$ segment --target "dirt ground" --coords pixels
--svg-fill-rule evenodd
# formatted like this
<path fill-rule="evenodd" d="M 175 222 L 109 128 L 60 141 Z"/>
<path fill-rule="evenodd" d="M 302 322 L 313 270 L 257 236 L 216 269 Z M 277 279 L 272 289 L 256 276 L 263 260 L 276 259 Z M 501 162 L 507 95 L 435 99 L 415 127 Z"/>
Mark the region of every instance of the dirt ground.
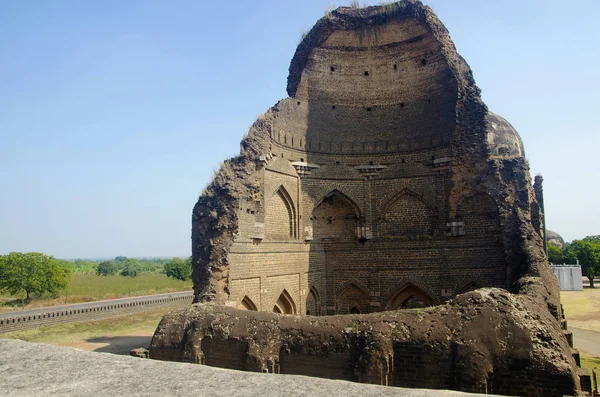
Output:
<path fill-rule="evenodd" d="M 569 328 L 572 327 L 596 332 L 600 332 L 600 287 L 593 288 L 585 287 L 583 291 L 561 291 L 561 301 L 568 324 Z"/>
<path fill-rule="evenodd" d="M 93 337 L 80 340 L 75 340 L 71 342 L 61 343 L 62 346 L 72 347 L 82 350 L 127 355 L 129 354 L 130 350 L 141 347 L 148 349 L 152 338 L 153 332 L 147 332 L 132 331 L 108 336 Z"/>

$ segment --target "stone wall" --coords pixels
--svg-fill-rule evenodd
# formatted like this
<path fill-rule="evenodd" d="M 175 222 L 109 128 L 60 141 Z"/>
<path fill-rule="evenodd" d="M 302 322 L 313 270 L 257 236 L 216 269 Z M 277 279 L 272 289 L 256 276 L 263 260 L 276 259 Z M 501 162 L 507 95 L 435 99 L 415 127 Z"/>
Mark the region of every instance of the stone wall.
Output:
<path fill-rule="evenodd" d="M 315 329 L 293 350 L 254 353 L 272 325 L 225 339 L 244 340 L 252 362 L 246 364 L 246 370 L 274 369 L 325 373 L 332 377 L 362 381 L 452 388 L 463 390 L 539 395 L 572 394 L 579 386 L 576 365 L 563 334 L 559 332 L 544 346 L 547 330 L 560 327 L 561 314 L 558 283 L 549 268 L 545 254 L 541 177 L 534 189 L 521 140 L 511 124 L 486 108 L 467 62 L 457 53 L 446 29 L 430 8 L 415 0 L 406 0 L 388 5 L 358 9 L 341 7 L 321 18 L 297 47 L 288 76 L 288 96 L 258 118 L 241 144 L 240 155 L 225 162 L 194 207 L 192 221 L 195 302 L 209 302 L 246 310 L 292 314 L 352 315 L 336 327 Z M 477 365 L 462 369 L 464 379 L 458 383 L 455 375 L 462 338 L 448 344 L 457 331 L 453 323 L 435 343 L 429 340 L 438 320 L 444 322 L 448 307 L 481 287 L 500 288 L 518 302 L 534 300 L 524 313 L 541 321 L 525 324 L 541 331 L 535 362 L 524 362 L 519 350 L 502 351 L 504 336 L 478 334 L 477 349 L 489 362 L 484 366 L 495 374 L 481 373 Z M 414 326 L 409 337 L 385 339 L 386 362 L 376 361 L 386 372 L 370 370 L 356 357 L 367 357 L 371 341 L 363 338 L 358 352 L 327 347 L 327 360 L 318 368 L 309 344 L 342 337 L 355 320 L 366 327 L 375 327 L 376 311 L 418 309 L 394 312 L 399 324 L 426 309 L 433 317 Z M 178 356 L 169 343 L 184 338 L 195 347 L 184 351 L 184 358 L 203 356 L 195 334 L 183 336 L 176 322 L 168 321 L 158 329 L 153 344 L 162 358 Z M 201 309 L 198 315 L 187 311 L 198 334 L 213 334 L 214 326 L 204 322 L 215 314 Z M 464 309 L 463 315 L 479 320 L 462 324 L 466 333 L 476 332 L 486 324 L 480 312 Z M 272 332 L 286 339 L 295 333 L 279 321 Z M 301 328 L 322 320 L 300 316 L 292 321 Z M 522 319 L 508 316 L 503 324 L 510 334 Z M 563 365 L 559 378 L 547 370 L 559 356 Z M 248 314 L 248 321 L 260 323 L 263 313 Z M 510 372 L 526 371 L 512 383 Z M 389 365 L 406 369 L 395 373 Z M 430 366 L 439 362 L 439 371 Z"/>
<path fill-rule="evenodd" d="M 303 317 L 242 310 L 215 305 L 199 304 L 172 312 L 161 321 L 151 342 L 150 357 L 154 359 L 197 363 L 238 370 L 302 375 L 400 387 L 419 387 L 538 397 L 573 395 L 579 383 L 572 369 L 573 360 L 566 340 L 560 326 L 546 309 L 544 300 L 512 294 L 500 289 L 480 289 L 461 295 L 447 305 L 415 310 L 389 311 L 365 315 L 352 314 L 340 316 Z"/>
<path fill-rule="evenodd" d="M 305 313 L 310 289 L 320 296 L 320 314 L 334 314 L 351 306 L 345 288 L 352 285 L 366 295 L 354 308 L 366 313 L 405 304 L 397 299 L 412 290 L 418 301 L 432 304 L 446 301 L 466 289 L 487 286 L 508 288 L 515 279 L 507 276 L 503 230 L 510 214 L 499 207 L 505 203 L 501 180 L 489 181 L 494 189 L 478 187 L 491 149 L 497 161 L 511 160 L 515 153 L 488 148 L 486 131 L 493 128 L 494 142 L 506 142 L 500 118 L 490 116 L 482 103 L 467 65 L 455 57 L 454 48 L 440 22 L 418 3 L 408 1 L 392 6 L 390 14 L 339 9 L 331 18 L 321 20 L 298 47 L 290 68 L 289 98 L 282 100 L 257 121 L 242 147 L 242 155 L 225 168 L 231 177 L 232 202 L 219 217 L 225 231 L 216 240 L 200 230 L 217 230 L 194 215 L 192 240 L 197 248 L 212 244 L 192 256 L 199 276 L 211 261 L 219 261 L 219 271 L 210 273 L 220 281 L 208 285 L 195 275 L 198 302 L 219 294 L 221 303 L 244 308 L 244 299 L 260 310 L 269 310 L 285 290 L 299 314 Z M 216 184 L 225 173 L 221 174 L 200 199 L 195 214 L 211 207 L 224 208 L 223 184 Z M 516 173 L 503 182 L 508 185 L 524 175 Z M 536 204 L 533 193 L 526 202 Z M 468 103 L 469 112 L 458 111 Z M 294 73 L 302 65 L 301 74 Z M 463 168 L 474 163 L 480 166 Z"/>

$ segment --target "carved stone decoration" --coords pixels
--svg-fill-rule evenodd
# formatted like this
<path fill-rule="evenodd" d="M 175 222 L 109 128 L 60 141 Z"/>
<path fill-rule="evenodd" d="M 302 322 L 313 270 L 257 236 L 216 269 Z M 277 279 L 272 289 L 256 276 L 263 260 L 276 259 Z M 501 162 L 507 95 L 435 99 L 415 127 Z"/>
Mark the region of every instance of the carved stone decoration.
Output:
<path fill-rule="evenodd" d="M 311 174 L 310 173 L 314 170 L 320 168 L 320 166 L 319 165 L 299 161 L 301 162 L 293 162 L 291 163 L 294 167 L 300 177 L 306 176 Z"/>
<path fill-rule="evenodd" d="M 265 227 L 264 223 L 262 223 L 256 222 L 254 226 L 254 232 L 252 238 L 256 240 L 263 240 L 265 235 Z"/>
<path fill-rule="evenodd" d="M 305 226 L 304 229 L 304 240 L 307 241 L 312 241 L 313 239 L 313 227 L 311 226 Z"/>
<path fill-rule="evenodd" d="M 382 165 L 376 164 L 377 165 L 371 164 L 368 164 L 364 165 L 360 165 L 354 168 L 356 169 L 360 172 L 361 176 L 366 177 L 364 178 L 370 179 L 376 176 L 383 170 L 387 168 L 387 167 Z"/>

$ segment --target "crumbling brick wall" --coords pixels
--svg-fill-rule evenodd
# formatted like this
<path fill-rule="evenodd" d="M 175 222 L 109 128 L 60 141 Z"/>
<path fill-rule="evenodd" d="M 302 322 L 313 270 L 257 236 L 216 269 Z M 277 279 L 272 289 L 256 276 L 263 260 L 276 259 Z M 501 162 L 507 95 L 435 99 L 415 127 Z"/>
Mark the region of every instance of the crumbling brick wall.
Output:
<path fill-rule="evenodd" d="M 369 363 L 369 338 L 352 338 L 361 348 L 324 347 L 332 367 L 320 367 L 334 377 L 360 376 L 355 380 L 479 391 L 499 390 L 504 393 L 523 393 L 527 381 L 535 387 L 532 395 L 571 393 L 578 387 L 574 361 L 561 331 L 546 340 L 547 329 L 559 327 L 560 309 L 558 284 L 549 269 L 543 247 L 541 194 L 534 192 L 520 137 L 508 122 L 486 108 L 467 62 L 458 54 L 446 29 L 431 10 L 416 0 L 407 0 L 385 6 L 360 9 L 339 8 L 317 22 L 295 51 L 288 78 L 288 96 L 259 117 L 242 142 L 239 156 L 226 161 L 199 199 L 192 213 L 193 278 L 196 300 L 264 312 L 281 311 L 291 314 L 317 313 L 321 315 L 374 312 L 435 305 L 406 337 L 388 336 L 376 352 L 386 351 Z M 261 313 L 244 314 L 258 329 L 246 338 L 243 334 L 219 333 L 224 338 L 244 339 L 251 362 L 246 364 L 248 371 L 274 367 L 274 360 L 281 360 L 281 371 L 312 371 L 309 344 L 344 337 L 362 317 L 336 321 L 332 329 L 316 327 L 292 349 L 283 341 L 275 351 L 258 341 L 272 334 L 285 339 L 296 332 L 265 323 Z M 537 320 L 524 323 L 495 306 L 504 331 L 525 336 L 525 351 L 538 356 L 526 360 L 518 350 L 504 350 L 506 336 L 492 330 L 466 343 L 453 327 L 465 327 L 465 335 L 484 325 L 483 312 L 467 307 L 479 299 L 467 292 L 482 287 L 500 288 L 516 295 L 494 292 Z M 219 309 L 198 309 L 198 315 L 188 311 L 195 332 L 182 337 L 173 317 L 158 328 L 154 343 L 156 357 L 174 357 L 167 346 L 172 342 L 181 347 L 183 337 L 196 349 L 183 355 L 203 354 L 196 335 L 215 331 L 202 317 L 222 316 Z M 423 312 L 401 311 L 388 314 L 402 323 Z M 298 317 L 291 321 L 303 331 L 320 319 Z M 461 306 L 470 321 L 454 323 L 449 313 Z M 466 356 L 476 350 L 487 360 L 482 368 Z M 439 321 L 447 333 L 431 339 Z M 510 371 L 520 371 L 524 376 L 509 382 Z M 536 336 L 516 324 L 542 330 Z M 370 328 L 377 317 L 372 314 L 363 321 Z M 439 361 L 442 373 L 429 368 Z M 396 361 L 407 370 L 394 371 Z"/>

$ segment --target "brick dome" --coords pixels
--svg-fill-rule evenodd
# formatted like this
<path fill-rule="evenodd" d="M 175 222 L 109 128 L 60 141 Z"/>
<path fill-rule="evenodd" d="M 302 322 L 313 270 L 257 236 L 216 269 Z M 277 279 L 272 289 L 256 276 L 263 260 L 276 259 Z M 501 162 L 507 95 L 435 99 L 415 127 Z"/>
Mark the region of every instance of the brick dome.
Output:
<path fill-rule="evenodd" d="M 525 153 L 523 144 L 521 138 L 515 128 L 505 119 L 497 114 L 489 111 L 486 120 L 487 125 L 486 132 L 486 141 L 490 151 L 490 157 L 495 158 L 508 158 L 525 157 Z"/>

